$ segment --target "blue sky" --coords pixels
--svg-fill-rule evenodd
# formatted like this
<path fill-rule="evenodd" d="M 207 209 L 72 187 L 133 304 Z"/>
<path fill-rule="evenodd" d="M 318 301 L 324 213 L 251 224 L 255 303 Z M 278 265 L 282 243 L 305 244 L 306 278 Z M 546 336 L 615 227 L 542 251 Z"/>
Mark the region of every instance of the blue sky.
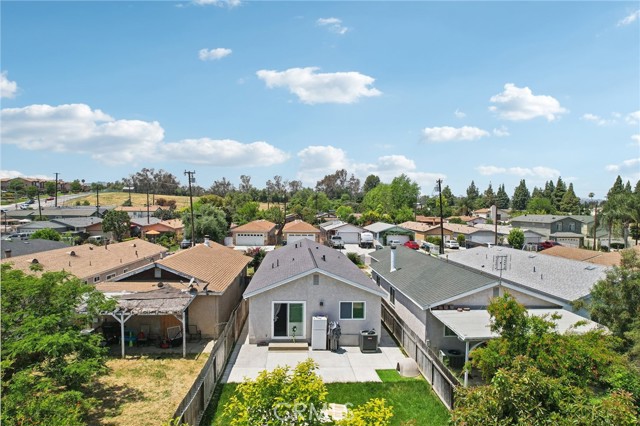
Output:
<path fill-rule="evenodd" d="M 363 180 L 372 173 L 387 181 L 403 172 L 420 184 L 424 195 L 431 195 L 438 177 L 460 196 L 473 179 L 480 190 L 504 183 L 509 196 L 522 178 L 530 189 L 558 176 L 573 184 L 578 195 L 604 197 L 618 174 L 635 184 L 640 177 L 640 2 L 253 2 L 201 0 L 194 2 L 15 2 L 1 1 L 1 176 L 53 176 L 58 171 L 64 180 L 115 181 L 145 167 L 168 170 L 185 182 L 183 170 L 195 170 L 198 184 L 206 188 L 223 176 L 236 183 L 244 173 L 259 187 L 276 174 L 312 186 L 325 175 L 343 167 Z"/>

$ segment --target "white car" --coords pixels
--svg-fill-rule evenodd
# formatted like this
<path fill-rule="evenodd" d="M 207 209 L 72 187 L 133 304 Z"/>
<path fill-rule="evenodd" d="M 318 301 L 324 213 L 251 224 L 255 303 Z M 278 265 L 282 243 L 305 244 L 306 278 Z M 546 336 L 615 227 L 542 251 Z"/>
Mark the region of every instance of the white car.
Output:
<path fill-rule="evenodd" d="M 451 240 L 449 240 L 445 242 L 445 247 L 451 249 L 459 249 L 459 245 L 457 241 Z"/>

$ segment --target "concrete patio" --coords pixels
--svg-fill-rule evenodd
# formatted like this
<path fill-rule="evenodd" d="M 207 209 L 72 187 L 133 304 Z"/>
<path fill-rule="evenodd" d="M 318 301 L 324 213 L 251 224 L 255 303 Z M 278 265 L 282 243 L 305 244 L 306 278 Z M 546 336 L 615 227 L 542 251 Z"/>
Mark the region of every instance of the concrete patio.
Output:
<path fill-rule="evenodd" d="M 223 384 L 228 382 L 235 383 L 241 382 L 246 378 L 255 379 L 262 370 L 271 370 L 276 367 L 286 365 L 293 368 L 300 362 L 310 358 L 316 361 L 319 365 L 317 372 L 325 383 L 338 382 L 381 382 L 375 370 L 380 369 L 395 369 L 399 359 L 406 358 L 386 331 L 382 330 L 378 353 L 361 353 L 359 347 L 341 347 L 338 352 L 306 350 L 302 351 L 269 351 L 267 346 L 259 346 L 248 343 L 247 325 L 243 331 L 226 368 L 222 380 Z"/>

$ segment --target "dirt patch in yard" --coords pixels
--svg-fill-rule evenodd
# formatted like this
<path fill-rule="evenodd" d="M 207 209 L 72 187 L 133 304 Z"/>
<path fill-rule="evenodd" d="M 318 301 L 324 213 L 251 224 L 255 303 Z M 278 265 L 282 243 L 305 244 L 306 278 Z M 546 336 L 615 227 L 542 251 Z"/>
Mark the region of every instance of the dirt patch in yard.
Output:
<path fill-rule="evenodd" d="M 95 396 L 102 403 L 88 424 L 107 426 L 157 426 L 169 420 L 193 383 L 208 358 L 208 354 L 200 354 L 197 358 L 193 355 L 185 359 L 177 357 L 129 357 L 125 359 L 112 359 L 107 362 L 110 373 L 100 379 L 100 384 Z"/>

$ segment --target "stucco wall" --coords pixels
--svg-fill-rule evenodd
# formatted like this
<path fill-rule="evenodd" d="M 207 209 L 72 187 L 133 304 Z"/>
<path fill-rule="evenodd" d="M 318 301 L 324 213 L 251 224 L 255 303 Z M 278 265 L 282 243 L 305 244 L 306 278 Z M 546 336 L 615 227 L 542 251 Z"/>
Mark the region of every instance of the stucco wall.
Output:
<path fill-rule="evenodd" d="M 249 298 L 249 337 L 250 343 L 265 342 L 278 339 L 272 339 L 273 311 L 272 302 L 306 302 L 304 316 L 306 321 L 304 338 L 298 339 L 310 342 L 311 338 L 311 317 L 317 315 L 326 315 L 330 321 L 338 321 L 341 327 L 342 335 L 339 343 L 344 346 L 357 346 L 360 331 L 374 328 L 379 332 L 381 328 L 381 317 L 380 296 L 375 295 L 319 273 L 319 285 L 313 285 L 313 273 L 297 280 Z M 365 320 L 339 320 L 339 302 L 350 302 L 365 302 Z M 319 306 L 321 300 L 324 306 Z"/>

